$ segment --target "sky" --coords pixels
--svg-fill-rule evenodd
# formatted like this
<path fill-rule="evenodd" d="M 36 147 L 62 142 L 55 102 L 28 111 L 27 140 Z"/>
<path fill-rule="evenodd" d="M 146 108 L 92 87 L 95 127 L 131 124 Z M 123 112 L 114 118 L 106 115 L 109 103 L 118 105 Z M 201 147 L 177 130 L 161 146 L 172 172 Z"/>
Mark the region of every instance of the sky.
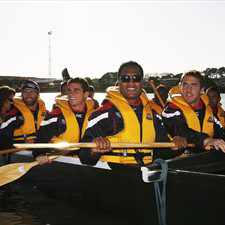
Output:
<path fill-rule="evenodd" d="M 145 73 L 161 73 L 168 72 L 176 74 L 192 69 L 203 71 L 208 67 L 220 67 L 225 66 L 225 1 L 121 1 L 117 0 L 113 1 L 9 1 L 0 1 L 0 76 L 33 76 L 45 78 L 54 78 L 61 79 L 61 72 L 66 66 L 71 76 L 98 78 L 108 72 L 116 72 L 122 63 L 130 60 L 137 61 L 143 68 Z"/>

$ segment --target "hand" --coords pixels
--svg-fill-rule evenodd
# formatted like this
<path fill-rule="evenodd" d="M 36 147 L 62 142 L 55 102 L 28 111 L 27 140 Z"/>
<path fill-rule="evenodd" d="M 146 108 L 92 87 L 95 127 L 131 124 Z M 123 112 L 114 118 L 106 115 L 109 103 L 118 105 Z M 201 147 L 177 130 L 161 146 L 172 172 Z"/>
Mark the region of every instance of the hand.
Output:
<path fill-rule="evenodd" d="M 225 154 L 225 141 L 222 139 L 206 138 L 203 143 L 204 147 L 204 149 L 208 150 L 212 150 L 210 149 L 215 148 L 217 150 L 222 150 Z"/>
<path fill-rule="evenodd" d="M 186 138 L 179 136 L 174 136 L 173 139 L 173 141 L 176 146 L 175 148 L 172 148 L 172 150 L 177 150 L 181 148 L 186 148 L 188 144 Z"/>
<path fill-rule="evenodd" d="M 94 139 L 94 141 L 96 144 L 96 148 L 91 149 L 92 152 L 95 153 L 103 153 L 110 152 L 111 150 L 111 144 L 109 140 L 107 138 L 103 137 L 98 137 Z"/>
<path fill-rule="evenodd" d="M 39 165 L 43 165 L 48 163 L 52 163 L 52 160 L 46 155 L 41 155 L 36 157 L 36 161 L 37 161 Z"/>

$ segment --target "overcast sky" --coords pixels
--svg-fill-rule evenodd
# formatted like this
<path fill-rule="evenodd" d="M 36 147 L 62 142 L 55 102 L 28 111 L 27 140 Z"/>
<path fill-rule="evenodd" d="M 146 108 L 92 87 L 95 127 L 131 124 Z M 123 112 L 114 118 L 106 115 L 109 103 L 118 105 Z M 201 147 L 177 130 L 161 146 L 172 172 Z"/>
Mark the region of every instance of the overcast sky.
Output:
<path fill-rule="evenodd" d="M 135 60 L 143 66 L 145 73 L 166 72 L 179 73 L 191 69 L 203 70 L 208 67 L 220 67 L 225 66 L 225 1 L 120 1 L 51 1 L 47 2 L 41 1 L 14 1 L 0 2 L 0 75 L 9 75 L 49 77 L 49 37 L 51 41 L 51 69 L 52 77 L 61 78 L 61 72 L 63 68 L 67 67 L 72 76 L 91 77 L 101 77 L 104 73 L 117 71 L 121 63 L 131 60 Z M 51 36 L 47 33 L 52 30 Z"/>

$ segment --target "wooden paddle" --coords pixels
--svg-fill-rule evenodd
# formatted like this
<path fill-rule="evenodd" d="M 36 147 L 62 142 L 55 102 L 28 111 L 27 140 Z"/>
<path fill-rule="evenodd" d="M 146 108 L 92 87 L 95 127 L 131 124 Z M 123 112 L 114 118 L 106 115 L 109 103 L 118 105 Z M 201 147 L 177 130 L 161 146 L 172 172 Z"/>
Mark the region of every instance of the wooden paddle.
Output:
<path fill-rule="evenodd" d="M 13 145 L 17 148 L 28 149 L 35 149 L 50 148 L 64 150 L 71 150 L 71 151 L 78 148 L 94 148 L 96 147 L 96 143 L 92 142 L 93 143 L 72 143 L 63 142 L 59 143 L 27 143 L 15 144 Z M 147 143 L 149 144 L 141 143 L 111 143 L 111 147 L 114 148 L 139 148 L 137 149 L 146 148 L 173 148 L 177 146 L 172 142 L 154 142 L 152 143 Z M 191 144 L 188 144 L 188 147 L 192 147 L 195 145 Z"/>
<path fill-rule="evenodd" d="M 30 169 L 39 164 L 38 163 L 37 161 L 33 161 L 35 162 L 27 163 L 13 163 L 0 167 L 0 186 L 2 186 L 9 183 L 14 181 L 18 179 L 28 172 Z M 50 159 L 55 159 L 60 156 L 49 156 Z"/>
<path fill-rule="evenodd" d="M 39 164 L 38 163 L 37 161 L 33 161 L 35 162 L 27 163 L 14 163 L 10 164 L 0 167 L 0 186 L 2 186 L 18 179 L 28 172 L 30 169 Z M 46 148 L 52 148 L 61 150 L 65 149 L 66 151 L 71 150 L 72 150 L 72 148 L 78 149 L 76 148 L 91 148 L 96 147 L 96 143 L 67 143 L 63 142 L 65 143 L 50 144 L 52 143 L 34 143 L 18 144 L 14 144 L 14 146 L 20 150 L 23 149 L 23 150 L 27 148 L 31 149 Z M 113 148 L 171 148 L 176 147 L 174 143 L 151 143 L 147 144 L 129 143 L 111 143 Z M 53 155 L 55 156 L 48 156 L 51 160 L 55 159 L 60 156 L 59 155 L 57 156 Z M 192 143 L 187 146 L 191 147 L 195 146 Z"/>
<path fill-rule="evenodd" d="M 160 95 L 156 88 L 153 80 L 152 80 L 148 81 L 148 82 L 152 88 L 153 90 L 153 91 L 159 100 L 160 103 L 163 108 L 165 107 L 165 104 Z"/>
<path fill-rule="evenodd" d="M 28 149 L 18 148 L 14 148 L 10 149 L 0 150 L 0 155 L 8 154 L 13 153 L 20 151 L 26 150 Z"/>

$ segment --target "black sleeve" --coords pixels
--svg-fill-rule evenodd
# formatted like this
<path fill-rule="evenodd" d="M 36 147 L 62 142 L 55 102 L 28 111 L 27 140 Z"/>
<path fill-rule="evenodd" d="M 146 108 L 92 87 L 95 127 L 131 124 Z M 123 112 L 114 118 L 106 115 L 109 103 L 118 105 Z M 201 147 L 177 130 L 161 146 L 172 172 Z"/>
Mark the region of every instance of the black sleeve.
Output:
<path fill-rule="evenodd" d="M 66 128 L 65 120 L 62 114 L 58 115 L 45 114 L 47 115 L 46 116 L 44 120 L 42 122 L 40 128 L 37 133 L 36 141 L 34 142 L 39 143 L 49 143 L 53 137 L 58 136 L 64 132 L 65 132 Z M 33 156 L 36 157 L 41 154 L 51 152 L 51 149 L 36 149 L 34 150 L 33 151 Z"/>
<path fill-rule="evenodd" d="M 155 112 L 153 110 L 154 129 L 155 127 L 156 136 L 155 141 L 158 142 L 166 142 L 170 141 L 169 136 L 168 138 L 168 133 L 166 129 L 161 116 Z"/>
<path fill-rule="evenodd" d="M 113 107 L 106 111 L 102 110 L 96 111 L 90 116 L 88 124 L 88 127 L 81 141 L 84 142 L 92 142 L 94 138 L 102 136 L 103 137 L 114 135 L 116 134 L 123 129 L 124 126 L 121 114 L 118 112 L 116 108 Z M 79 152 L 79 157 L 80 159 L 83 164 L 95 165 L 99 159 L 101 155 L 102 154 L 92 154 L 90 149 L 84 148 L 82 148 Z"/>
<path fill-rule="evenodd" d="M 18 112 L 16 115 L 6 117 L 4 121 L 0 124 L 0 149 L 5 149 L 10 148 L 12 147 L 14 142 L 13 138 L 14 134 L 14 130 L 18 128 L 23 125 L 24 121 L 24 119 L 21 114 L 21 113 Z"/>
<path fill-rule="evenodd" d="M 222 125 L 218 119 L 214 117 L 214 138 L 220 138 L 224 140 L 225 140 L 225 130 Z"/>
<path fill-rule="evenodd" d="M 162 119 L 161 115 L 160 115 L 153 111 L 154 127 L 155 127 L 156 137 L 155 141 L 158 142 L 171 142 L 167 131 Z M 155 148 L 154 151 L 154 156 L 153 154 L 154 160 L 158 158 L 165 159 L 169 159 L 175 157 L 179 153 L 178 151 L 174 151 L 169 148 Z M 181 151 L 183 150 L 178 150 Z"/>

